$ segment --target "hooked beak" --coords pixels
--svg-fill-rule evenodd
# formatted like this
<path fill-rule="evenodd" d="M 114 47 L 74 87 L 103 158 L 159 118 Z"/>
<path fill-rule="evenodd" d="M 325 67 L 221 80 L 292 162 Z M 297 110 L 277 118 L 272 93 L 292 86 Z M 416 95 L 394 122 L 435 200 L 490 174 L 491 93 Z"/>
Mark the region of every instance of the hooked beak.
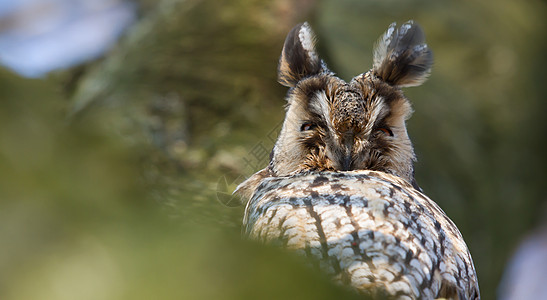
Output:
<path fill-rule="evenodd" d="M 343 154 L 341 158 L 340 164 L 342 169 L 342 171 L 347 171 L 352 170 L 352 150 L 354 141 L 354 137 L 353 133 L 350 133 L 344 137 Z"/>
<path fill-rule="evenodd" d="M 352 157 L 351 159 L 351 154 L 347 155 L 344 155 L 342 159 L 341 165 L 342 167 L 342 171 L 347 171 L 351 170 L 351 163 Z"/>

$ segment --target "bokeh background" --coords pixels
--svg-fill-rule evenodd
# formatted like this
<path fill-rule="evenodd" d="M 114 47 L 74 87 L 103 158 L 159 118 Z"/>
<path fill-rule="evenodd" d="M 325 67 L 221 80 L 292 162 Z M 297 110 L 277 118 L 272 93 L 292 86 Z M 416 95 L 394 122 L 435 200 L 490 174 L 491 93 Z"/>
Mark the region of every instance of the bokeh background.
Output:
<path fill-rule="evenodd" d="M 373 44 L 390 23 L 412 19 L 421 24 L 436 58 L 431 77 L 423 86 L 405 89 L 416 111 L 407 124 L 418 156 L 416 175 L 420 185 L 458 225 L 474 257 L 483 299 L 494 299 L 508 293 L 499 286 L 508 262 L 522 240 L 543 225 L 547 216 L 545 185 L 547 165 L 546 150 L 547 4 L 538 0 L 433 1 L 287 0 L 272 1 L 254 0 L 215 1 L 209 0 L 33 0 L 17 1 L 1 0 L 0 9 L 0 127 L 0 299 L 352 299 L 356 296 L 332 285 L 326 278 L 303 267 L 298 257 L 240 239 L 240 224 L 244 208 L 228 195 L 247 176 L 264 166 L 282 120 L 285 88 L 276 83 L 276 65 L 286 33 L 297 23 L 308 20 L 318 35 L 320 56 L 345 80 L 371 68 Z"/>

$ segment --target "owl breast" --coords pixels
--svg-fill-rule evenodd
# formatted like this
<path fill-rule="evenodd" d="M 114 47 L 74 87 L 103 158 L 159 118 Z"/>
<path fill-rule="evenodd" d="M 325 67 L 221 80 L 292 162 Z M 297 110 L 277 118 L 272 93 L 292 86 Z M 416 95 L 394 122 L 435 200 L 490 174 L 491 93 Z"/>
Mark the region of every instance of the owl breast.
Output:
<path fill-rule="evenodd" d="M 460 233 L 454 224 L 434 202 L 399 177 L 376 171 L 310 173 L 281 177 L 271 177 L 263 180 L 246 206 L 244 224 L 245 233 L 252 238 L 269 243 L 280 244 L 310 258 L 312 262 L 332 276 L 338 281 L 366 294 L 395 296 L 400 299 L 432 299 L 440 297 L 459 299 L 474 299 L 478 297 L 478 289 L 472 259 Z"/>

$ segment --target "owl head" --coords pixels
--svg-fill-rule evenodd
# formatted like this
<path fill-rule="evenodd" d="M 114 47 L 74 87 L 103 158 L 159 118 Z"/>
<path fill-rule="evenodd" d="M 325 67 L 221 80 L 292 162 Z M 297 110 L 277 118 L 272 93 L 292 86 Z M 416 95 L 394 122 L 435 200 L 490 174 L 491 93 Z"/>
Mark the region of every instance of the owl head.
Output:
<path fill-rule="evenodd" d="M 410 103 L 400 88 L 420 85 L 426 80 L 433 62 L 432 52 L 425 43 L 424 33 L 418 25 L 410 21 L 398 27 L 392 23 L 375 45 L 372 69 L 355 77 L 349 83 L 337 77 L 319 57 L 316 51 L 314 34 L 307 23 L 299 24 L 291 30 L 285 41 L 278 67 L 278 82 L 290 88 L 287 94 L 286 116 L 278 139 L 272 151 L 269 165 L 240 185 L 236 191 L 245 196 L 250 196 L 260 181 L 267 176 L 285 176 L 307 171 L 323 171 L 376 170 L 399 176 L 417 187 L 413 174 L 415 157 L 412 145 L 407 133 L 405 122 L 413 112 Z"/>

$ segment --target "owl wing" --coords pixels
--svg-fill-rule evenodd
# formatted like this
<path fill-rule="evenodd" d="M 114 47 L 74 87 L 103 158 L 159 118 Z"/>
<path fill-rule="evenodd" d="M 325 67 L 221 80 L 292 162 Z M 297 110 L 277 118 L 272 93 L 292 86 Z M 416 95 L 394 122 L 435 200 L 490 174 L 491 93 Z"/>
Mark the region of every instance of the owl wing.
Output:
<path fill-rule="evenodd" d="M 435 203 L 398 177 L 375 171 L 356 171 L 340 173 L 331 172 L 267 178 L 258 187 L 245 209 L 244 230 L 249 237 L 270 243 L 277 243 L 311 258 L 320 267 L 340 282 L 351 286 L 364 293 L 376 295 L 390 295 L 402 299 L 412 299 L 416 298 L 431 299 L 442 297 L 456 299 L 479 299 L 479 291 L 472 259 L 459 231 L 453 223 Z"/>

